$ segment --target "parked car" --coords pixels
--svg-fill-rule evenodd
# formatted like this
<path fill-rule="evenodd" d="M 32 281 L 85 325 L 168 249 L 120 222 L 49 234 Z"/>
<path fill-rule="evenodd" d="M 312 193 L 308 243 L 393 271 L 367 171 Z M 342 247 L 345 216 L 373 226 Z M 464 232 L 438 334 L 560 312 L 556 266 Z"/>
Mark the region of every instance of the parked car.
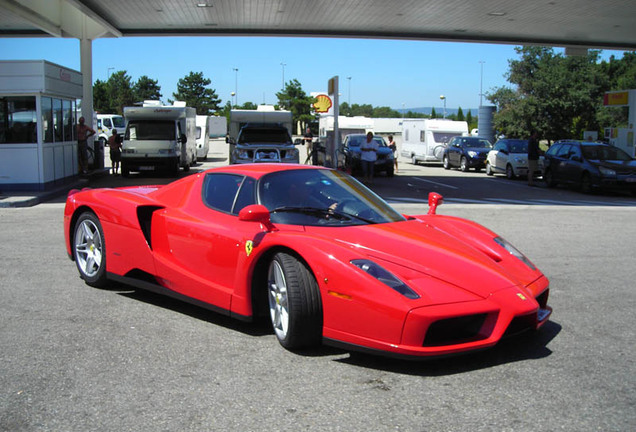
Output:
<path fill-rule="evenodd" d="M 472 168 L 478 171 L 482 169 L 485 165 L 486 158 L 489 151 L 492 150 L 492 143 L 488 140 L 484 138 L 467 136 L 458 136 L 452 138 L 448 145 L 445 149 L 443 155 L 443 167 L 448 170 L 452 167 L 458 167 L 465 172 Z"/>
<path fill-rule="evenodd" d="M 527 177 L 528 171 L 528 162 L 527 158 L 528 148 L 528 140 L 504 138 L 497 141 L 492 150 L 488 153 L 486 161 L 486 175 L 492 175 L 498 173 L 505 174 L 508 179 L 513 179 L 518 176 Z M 538 163 L 538 169 L 534 176 L 538 176 L 542 175 L 543 169 L 543 156 L 540 156 Z"/>
<path fill-rule="evenodd" d="M 343 151 L 345 158 L 345 168 L 352 173 L 357 173 L 361 172 L 361 146 L 366 140 L 366 134 L 350 134 L 345 136 L 343 144 Z M 375 163 L 374 173 L 385 172 L 388 177 L 394 176 L 394 158 L 393 153 L 386 143 L 383 137 L 376 135 L 372 138 L 378 143 L 377 159 Z"/>
<path fill-rule="evenodd" d="M 545 154 L 545 163 L 544 180 L 548 187 L 552 187 L 560 183 L 577 186 L 585 193 L 591 193 L 594 189 L 617 190 L 622 190 L 636 193 L 636 160 L 619 148 L 598 142 L 568 140 L 556 141 Z"/>
<path fill-rule="evenodd" d="M 549 280 L 527 257 L 491 230 L 465 219 L 435 213 L 444 198 L 430 192 L 428 214 L 404 216 L 355 179 L 342 171 L 305 165 L 262 163 L 219 167 L 161 186 L 74 190 L 69 192 L 64 213 L 64 235 L 67 253 L 75 263 L 80 276 L 89 286 L 110 287 L 119 282 L 180 299 L 247 322 L 269 316 L 274 334 L 282 346 L 291 350 L 325 344 L 412 359 L 472 352 L 494 346 L 504 337 L 526 330 L 536 330 L 548 322 L 552 309 L 548 304 Z"/>

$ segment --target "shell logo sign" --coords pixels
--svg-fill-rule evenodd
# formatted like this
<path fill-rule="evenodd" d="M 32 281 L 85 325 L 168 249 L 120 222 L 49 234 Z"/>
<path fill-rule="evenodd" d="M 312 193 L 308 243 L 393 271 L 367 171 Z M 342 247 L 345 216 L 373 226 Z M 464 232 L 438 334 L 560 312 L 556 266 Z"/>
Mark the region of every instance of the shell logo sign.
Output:
<path fill-rule="evenodd" d="M 327 113 L 333 105 L 331 98 L 325 94 L 320 94 L 316 96 L 316 101 L 313 105 L 315 113 Z"/>

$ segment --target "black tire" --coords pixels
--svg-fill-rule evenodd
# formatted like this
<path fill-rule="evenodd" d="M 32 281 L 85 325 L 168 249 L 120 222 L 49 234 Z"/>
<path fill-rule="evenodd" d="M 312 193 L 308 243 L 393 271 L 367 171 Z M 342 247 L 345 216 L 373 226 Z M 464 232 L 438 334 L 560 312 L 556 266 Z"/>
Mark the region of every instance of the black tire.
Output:
<path fill-rule="evenodd" d="M 547 187 L 551 188 L 557 185 L 553 177 L 553 175 L 550 169 L 546 169 L 543 175 L 543 179 Z"/>
<path fill-rule="evenodd" d="M 486 162 L 486 175 L 491 176 L 492 176 L 494 175 L 494 171 L 493 173 L 492 168 L 490 164 L 491 163 Z"/>
<path fill-rule="evenodd" d="M 121 173 L 122 177 L 128 178 L 130 175 L 130 170 L 128 166 L 122 162 L 121 165 Z"/>
<path fill-rule="evenodd" d="M 267 275 L 267 292 L 271 322 L 276 336 L 281 345 L 289 350 L 316 346 L 320 343 L 322 335 L 322 310 L 320 294 L 317 282 L 306 264 L 294 256 L 284 252 L 280 252 L 275 254 L 270 262 Z"/>
<path fill-rule="evenodd" d="M 460 163 L 460 169 L 462 172 L 466 172 L 469 171 L 469 168 L 467 160 L 465 156 L 462 156 Z"/>
<path fill-rule="evenodd" d="M 95 287 L 103 287 L 106 283 L 106 254 L 104 233 L 100 222 L 96 215 L 91 212 L 84 212 L 78 218 L 74 228 L 72 242 L 73 252 L 73 256 L 81 278 L 89 285 Z"/>
<path fill-rule="evenodd" d="M 515 174 L 511 164 L 508 164 L 506 167 L 506 177 L 511 180 L 515 179 L 516 178 L 516 174 Z"/>
<path fill-rule="evenodd" d="M 447 155 L 444 155 L 443 158 L 443 165 L 444 169 L 449 170 L 451 168 L 449 160 Z"/>
<path fill-rule="evenodd" d="M 413 165 L 417 165 L 418 163 L 417 159 L 415 155 L 412 155 L 411 158 L 411 162 Z"/>

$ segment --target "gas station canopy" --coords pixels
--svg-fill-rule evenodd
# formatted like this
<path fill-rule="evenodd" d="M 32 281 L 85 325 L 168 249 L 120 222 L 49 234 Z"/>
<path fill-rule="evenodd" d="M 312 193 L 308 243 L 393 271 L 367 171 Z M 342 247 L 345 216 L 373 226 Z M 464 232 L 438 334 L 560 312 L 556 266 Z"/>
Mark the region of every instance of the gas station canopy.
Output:
<path fill-rule="evenodd" d="M 636 50 L 636 2 L 632 0 L 549 0 L 539 1 L 515 0 L 225 0 L 0 0 L 0 37 L 66 37 L 84 39 L 107 37 L 199 35 L 204 36 L 291 36 L 380 38 L 516 44 L 529 44 L 566 47 L 570 53 L 585 53 L 587 48 Z"/>

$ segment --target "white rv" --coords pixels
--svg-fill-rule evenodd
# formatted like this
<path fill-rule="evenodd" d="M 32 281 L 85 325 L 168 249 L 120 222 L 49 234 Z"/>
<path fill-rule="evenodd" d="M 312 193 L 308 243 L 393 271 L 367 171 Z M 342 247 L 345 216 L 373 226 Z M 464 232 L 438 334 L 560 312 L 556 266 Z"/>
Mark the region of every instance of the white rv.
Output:
<path fill-rule="evenodd" d="M 260 162 L 270 162 L 299 163 L 299 153 L 292 140 L 292 111 L 280 110 L 275 110 L 273 106 L 262 105 L 256 110 L 230 110 L 229 135 L 227 141 L 229 145 L 229 159 L 231 164 L 236 164 Z"/>
<path fill-rule="evenodd" d="M 420 162 L 427 163 L 441 163 L 444 150 L 451 139 L 456 136 L 461 136 L 468 133 L 468 126 L 466 121 L 454 121 L 442 119 L 403 119 L 401 156 L 410 159 L 413 164 Z"/>
<path fill-rule="evenodd" d="M 212 119 L 208 116 L 198 115 L 196 117 L 196 143 L 197 159 L 203 160 L 207 159 L 207 154 L 209 150 L 209 120 Z"/>
<path fill-rule="evenodd" d="M 102 141 L 102 145 L 105 145 L 112 134 L 112 129 L 116 129 L 119 135 L 123 135 L 126 127 L 125 121 L 123 116 L 115 114 L 96 114 L 96 139 Z"/>
<path fill-rule="evenodd" d="M 182 103 L 177 102 L 172 106 L 163 106 L 158 103 L 152 104 L 145 102 L 143 107 L 124 107 L 124 115 L 127 125 L 124 138 L 121 159 L 121 168 L 122 176 L 127 176 L 132 171 L 155 171 L 161 169 L 165 169 L 176 176 L 180 166 L 186 171 L 196 162 L 196 108 L 187 107 Z"/>

